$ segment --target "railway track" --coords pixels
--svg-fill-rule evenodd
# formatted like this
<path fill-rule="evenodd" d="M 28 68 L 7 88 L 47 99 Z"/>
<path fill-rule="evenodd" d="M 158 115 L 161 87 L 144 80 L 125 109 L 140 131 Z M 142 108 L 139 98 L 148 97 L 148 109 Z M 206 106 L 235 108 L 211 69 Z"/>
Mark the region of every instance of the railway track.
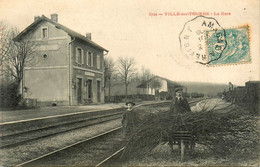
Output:
<path fill-rule="evenodd" d="M 43 166 L 54 165 L 65 165 L 68 166 L 73 165 L 81 166 L 79 165 L 90 166 L 99 166 L 107 159 L 106 155 L 114 154 L 114 151 L 121 150 L 125 143 L 126 142 L 122 141 L 121 127 L 119 127 L 106 132 L 85 140 L 76 143 L 65 147 L 55 151 L 49 153 L 28 161 L 22 163 L 15 166 L 40 166 L 45 165 Z M 63 158 L 65 157 L 71 157 L 69 158 Z"/>
<path fill-rule="evenodd" d="M 124 143 L 121 138 L 122 136 L 120 131 L 121 127 L 119 127 L 101 134 L 79 142 L 70 145 L 59 149 L 55 151 L 45 154 L 41 156 L 17 165 L 18 166 L 26 166 L 47 165 L 81 165 L 102 166 L 107 164 L 120 154 L 124 149 Z M 154 105 L 159 108 L 165 106 L 169 102 L 158 105 Z M 189 103 L 192 107 L 197 101 L 193 101 Z"/>
<path fill-rule="evenodd" d="M 12 128 L 6 128 L 3 126 L 10 126 L 9 124 L 5 125 L 1 125 L 2 135 L 0 138 L 0 144 L 1 142 L 0 148 L 8 148 L 18 146 L 29 142 L 48 137 L 57 135 L 71 131 L 79 129 L 98 124 L 114 120 L 121 118 L 123 108 L 120 108 L 112 110 L 108 110 L 108 113 L 103 114 L 86 116 L 86 115 L 83 111 L 82 115 L 76 113 L 75 115 L 71 114 L 71 119 L 64 120 L 67 116 L 68 115 L 57 117 L 57 121 L 48 121 L 54 118 L 47 119 L 43 119 L 29 121 L 19 122 L 15 124 L 11 124 Z M 159 107 L 164 106 L 170 102 L 166 101 L 167 102 L 148 104 L 143 104 L 152 107 L 154 106 Z M 20 128 L 22 130 L 16 130 Z"/>
<path fill-rule="evenodd" d="M 56 125 L 52 125 L 40 128 L 24 131 L 6 135 L 2 135 L 0 138 L 0 142 L 1 144 L 0 148 L 5 148 L 12 147 L 27 143 L 36 140 L 41 139 L 52 136 L 83 128 L 94 125 L 102 123 L 113 120 L 120 119 L 122 114 L 122 111 L 116 113 L 108 114 L 85 119 L 86 120 L 73 121 Z"/>
<path fill-rule="evenodd" d="M 125 148 L 126 147 L 121 147 L 121 148 L 117 150 L 112 154 L 110 155 L 102 161 L 95 165 L 96 167 L 101 166 L 118 166 L 118 162 L 120 161 L 120 156 L 123 152 Z M 189 103 L 190 107 L 195 106 L 197 103 L 198 102 L 202 100 L 195 100 L 190 102 Z M 116 165 L 113 164 L 116 162 Z"/>

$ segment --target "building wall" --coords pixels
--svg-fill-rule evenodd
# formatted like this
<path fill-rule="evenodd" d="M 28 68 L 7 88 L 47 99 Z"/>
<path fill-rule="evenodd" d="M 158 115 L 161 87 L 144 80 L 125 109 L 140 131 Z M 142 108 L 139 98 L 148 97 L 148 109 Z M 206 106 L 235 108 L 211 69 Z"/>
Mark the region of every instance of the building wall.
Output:
<path fill-rule="evenodd" d="M 165 91 L 166 93 L 168 91 L 167 82 L 168 81 L 162 80 L 161 81 L 161 89 L 160 87 L 159 92 Z"/>
<path fill-rule="evenodd" d="M 83 41 L 71 38 L 69 35 L 62 30 L 56 28 L 55 26 L 48 22 L 42 22 L 35 27 L 28 35 L 28 38 L 30 35 L 31 40 L 36 42 L 38 50 L 36 54 L 34 63 L 26 66 L 25 72 L 25 76 L 23 80 L 23 87 L 28 87 L 28 92 L 24 93 L 25 98 L 36 98 L 39 102 L 51 104 L 54 100 L 61 104 L 75 105 L 88 103 L 88 86 L 87 81 L 92 79 L 92 97 L 91 102 L 95 104 L 100 103 L 104 103 L 104 87 L 103 64 L 104 58 L 103 51 L 95 48 Z M 81 63 L 76 63 L 77 48 L 81 48 L 84 61 Z M 86 55 L 89 50 L 93 55 L 93 65 L 89 66 L 86 62 Z M 42 38 L 42 29 L 47 27 L 48 33 L 48 38 Z M 98 100 L 97 87 L 98 89 L 97 83 L 100 82 L 100 100 Z M 100 69 L 97 68 L 97 54 L 100 58 Z M 81 79 L 81 93 L 79 91 L 79 79 Z M 78 97 L 81 94 L 81 98 L 80 103 Z"/>
<path fill-rule="evenodd" d="M 160 81 L 161 85 L 161 86 L 162 87 L 158 88 L 157 89 L 159 92 L 159 93 L 163 91 L 166 92 L 168 91 L 167 82 L 168 81 L 159 78 L 155 78 L 158 79 Z M 151 95 L 155 95 L 156 94 L 156 90 L 154 87 L 153 89 L 150 85 L 149 87 L 149 82 L 147 88 L 144 89 L 147 91 L 144 91 L 148 93 L 147 94 Z"/>
<path fill-rule="evenodd" d="M 90 102 L 94 104 L 100 103 L 104 103 L 104 84 L 103 69 L 103 65 L 104 57 L 103 52 L 92 47 L 88 45 L 83 41 L 77 40 L 75 40 L 72 45 L 72 57 L 71 57 L 73 62 L 72 75 L 72 85 L 73 90 L 72 91 L 72 103 L 75 105 L 80 104 L 84 104 Z M 90 66 L 86 63 L 87 53 L 90 52 L 93 54 L 93 66 Z M 77 56 L 77 52 L 76 54 L 78 48 L 82 49 L 83 61 L 80 63 L 76 63 Z M 79 82 L 78 78 L 80 78 L 82 83 L 80 89 L 82 90 L 81 94 L 82 98 L 79 103 L 78 95 L 79 96 L 80 96 L 78 91 L 79 87 L 80 86 L 78 82 Z M 92 92 L 88 91 L 88 85 L 87 81 L 89 80 L 93 81 L 92 82 Z M 100 83 L 100 89 L 99 87 L 100 95 L 100 101 L 98 101 L 98 94 L 97 96 L 98 88 L 97 84 L 98 80 Z M 97 55 L 101 56 L 100 57 L 100 69 L 97 68 Z M 91 93 L 92 95 L 92 99 L 88 98 L 88 95 Z"/>
<path fill-rule="evenodd" d="M 35 43 L 38 45 L 37 50 L 38 51 L 36 56 L 37 60 L 37 64 L 35 64 L 35 66 L 40 67 L 44 67 L 48 66 L 49 67 L 66 66 L 68 63 L 67 57 L 68 53 L 68 40 L 70 40 L 69 36 L 64 32 L 63 31 L 58 29 L 53 25 L 47 22 L 44 22 L 40 24 L 32 32 L 33 36 L 32 39 L 37 42 Z M 42 38 L 41 36 L 42 32 L 42 28 L 46 28 L 44 27 L 48 28 L 48 38 Z M 44 54 L 46 54 L 48 58 L 43 58 Z M 29 65 L 32 66 L 34 65 Z"/>
<path fill-rule="evenodd" d="M 102 84 L 102 74 L 86 72 L 87 71 L 76 69 L 74 69 L 72 83 L 73 81 L 72 92 L 72 104 L 75 105 L 80 104 L 84 104 L 88 103 L 88 99 L 92 101 L 89 101 L 89 102 L 94 104 L 100 103 L 104 103 L 104 94 Z M 78 100 L 79 92 L 78 93 L 79 85 L 79 80 L 77 79 L 81 79 L 81 94 L 82 98 L 80 103 Z M 100 81 L 100 101 L 98 101 L 97 88 L 97 82 Z M 92 82 L 92 92 L 90 92 L 88 90 L 88 80 L 91 80 Z M 89 93 L 91 93 L 91 95 L 92 99 L 91 99 L 88 97 Z"/>
<path fill-rule="evenodd" d="M 35 55 L 35 58 L 32 64 L 27 64 L 24 72 L 23 87 L 28 87 L 28 92 L 24 92 L 24 97 L 29 98 L 33 98 L 37 99 L 41 103 L 46 103 L 47 105 L 51 104 L 54 100 L 61 104 L 69 104 L 69 90 L 68 92 L 69 85 L 68 74 L 69 70 L 68 65 L 68 41 L 70 41 L 70 37 L 63 31 L 58 29 L 53 25 L 47 22 L 42 22 L 29 33 L 31 40 L 37 44 L 37 51 Z M 48 38 L 42 38 L 42 28 L 47 26 L 48 32 Z"/>
<path fill-rule="evenodd" d="M 51 105 L 54 102 L 58 102 L 58 105 L 62 104 L 63 105 L 67 105 L 68 103 L 68 97 L 67 84 L 66 84 L 68 79 L 67 76 L 67 69 L 65 68 L 62 68 L 58 69 L 54 69 L 56 70 L 51 69 L 31 70 L 25 70 L 24 73 L 24 85 L 28 88 L 29 88 L 27 92 L 24 92 L 24 97 L 27 98 L 32 98 L 37 99 L 38 103 L 43 103 L 47 105 Z"/>
<path fill-rule="evenodd" d="M 154 88 L 152 88 L 148 86 L 147 88 L 148 90 L 148 94 L 151 95 L 155 95 L 155 91 Z"/>

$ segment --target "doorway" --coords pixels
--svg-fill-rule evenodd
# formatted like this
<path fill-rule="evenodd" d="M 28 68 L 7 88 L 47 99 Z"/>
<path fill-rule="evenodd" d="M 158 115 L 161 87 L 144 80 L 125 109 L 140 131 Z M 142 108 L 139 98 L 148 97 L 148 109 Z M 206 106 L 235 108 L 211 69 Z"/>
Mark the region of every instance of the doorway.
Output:
<path fill-rule="evenodd" d="M 101 102 L 101 81 L 97 81 L 97 101 L 100 102 Z"/>
<path fill-rule="evenodd" d="M 88 101 L 92 101 L 92 80 L 88 79 L 87 84 L 87 92 L 88 94 L 87 95 Z"/>
<path fill-rule="evenodd" d="M 82 102 L 82 79 L 81 78 L 77 78 L 77 100 L 78 104 L 81 104 Z"/>

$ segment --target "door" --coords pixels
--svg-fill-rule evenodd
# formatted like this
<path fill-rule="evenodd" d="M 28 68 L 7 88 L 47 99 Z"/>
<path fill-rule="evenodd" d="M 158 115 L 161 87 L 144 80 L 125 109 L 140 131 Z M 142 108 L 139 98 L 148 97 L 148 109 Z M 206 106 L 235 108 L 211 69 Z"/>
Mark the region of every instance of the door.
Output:
<path fill-rule="evenodd" d="M 92 102 L 92 80 L 88 80 L 87 84 L 88 82 L 88 100 L 91 100 Z"/>
<path fill-rule="evenodd" d="M 100 102 L 101 102 L 101 82 L 99 81 L 97 81 L 97 101 Z"/>
<path fill-rule="evenodd" d="M 78 104 L 81 104 L 82 102 L 82 80 L 83 79 L 79 78 L 77 80 L 77 100 Z"/>

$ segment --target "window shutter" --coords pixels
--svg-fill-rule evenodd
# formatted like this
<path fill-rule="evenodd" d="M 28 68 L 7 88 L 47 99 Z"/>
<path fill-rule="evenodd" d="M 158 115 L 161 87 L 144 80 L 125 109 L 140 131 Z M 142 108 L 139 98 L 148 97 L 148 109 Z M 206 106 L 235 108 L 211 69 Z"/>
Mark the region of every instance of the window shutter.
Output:
<path fill-rule="evenodd" d="M 84 64 L 84 51 L 85 50 L 81 49 L 81 64 Z"/>
<path fill-rule="evenodd" d="M 93 66 L 93 53 L 91 53 L 91 66 Z"/>
<path fill-rule="evenodd" d="M 76 57 L 75 60 L 76 58 L 76 63 L 78 63 L 78 47 L 76 47 Z"/>
<path fill-rule="evenodd" d="M 97 55 L 97 69 L 100 69 L 100 57 L 101 56 Z"/>
<path fill-rule="evenodd" d="M 87 55 L 88 59 L 88 65 L 91 66 L 91 55 L 89 51 L 88 53 L 88 57 Z"/>

